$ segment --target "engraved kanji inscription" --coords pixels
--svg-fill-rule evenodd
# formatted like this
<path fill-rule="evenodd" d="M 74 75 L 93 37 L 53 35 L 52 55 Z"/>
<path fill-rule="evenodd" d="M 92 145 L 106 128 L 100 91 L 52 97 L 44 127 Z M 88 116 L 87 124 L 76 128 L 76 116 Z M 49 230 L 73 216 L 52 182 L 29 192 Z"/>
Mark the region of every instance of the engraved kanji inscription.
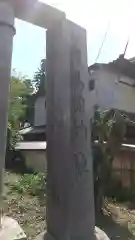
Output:
<path fill-rule="evenodd" d="M 74 69 L 78 70 L 76 69 L 80 69 L 81 63 L 81 53 L 80 48 L 79 50 L 76 46 L 72 46 L 71 49 L 71 65 Z"/>
<path fill-rule="evenodd" d="M 78 177 L 82 177 L 83 173 L 84 173 L 88 172 L 87 165 L 87 160 L 84 153 L 82 152 L 77 152 L 79 153 L 75 153 L 74 156 L 74 163 L 77 176 Z"/>
<path fill-rule="evenodd" d="M 72 84 L 72 88 L 73 94 L 79 93 L 79 94 L 83 91 L 84 87 L 84 83 L 80 80 L 80 71 L 73 71 L 72 74 L 72 80 L 73 78 Z"/>
<path fill-rule="evenodd" d="M 81 113 L 84 113 L 85 107 L 85 101 L 83 97 L 82 96 L 78 96 L 78 97 L 74 99 L 74 110 L 75 114 L 77 112 Z"/>
<path fill-rule="evenodd" d="M 82 119 L 79 123 L 75 120 L 77 119 L 74 120 L 73 129 L 74 135 L 75 137 L 79 137 L 80 135 L 81 139 L 83 136 L 86 140 L 87 138 L 87 129 L 86 125 L 85 125 L 83 120 Z"/>

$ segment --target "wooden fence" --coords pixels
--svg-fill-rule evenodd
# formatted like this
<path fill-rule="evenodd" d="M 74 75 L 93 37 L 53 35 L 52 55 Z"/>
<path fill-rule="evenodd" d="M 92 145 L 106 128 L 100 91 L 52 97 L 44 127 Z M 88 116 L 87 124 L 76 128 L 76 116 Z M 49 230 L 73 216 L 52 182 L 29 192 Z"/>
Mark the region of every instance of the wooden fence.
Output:
<path fill-rule="evenodd" d="M 121 150 L 118 156 L 114 159 L 113 163 L 112 172 L 112 176 L 121 183 L 123 187 L 135 188 L 135 151 L 131 151 L 131 149 L 127 150 Z"/>

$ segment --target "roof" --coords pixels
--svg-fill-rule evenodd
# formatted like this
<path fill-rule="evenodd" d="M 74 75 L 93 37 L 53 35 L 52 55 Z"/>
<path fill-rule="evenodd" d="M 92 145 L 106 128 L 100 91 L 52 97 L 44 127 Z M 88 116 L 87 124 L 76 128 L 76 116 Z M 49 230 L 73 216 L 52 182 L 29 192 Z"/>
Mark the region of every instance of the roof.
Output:
<path fill-rule="evenodd" d="M 135 57 L 133 57 L 128 60 L 134 64 L 135 64 Z"/>
<path fill-rule="evenodd" d="M 19 133 L 19 134 L 24 135 L 29 134 L 44 133 L 45 133 L 46 127 L 44 126 L 30 126 L 32 127 L 28 127 L 20 130 Z"/>
<path fill-rule="evenodd" d="M 135 151 L 135 144 L 131 144 L 123 143 L 122 142 L 121 147 L 122 150 L 129 149 L 132 151 Z M 98 140 L 94 141 L 94 145 L 92 146 L 96 146 L 94 147 L 98 146 L 98 141 L 96 141 Z M 106 144 L 106 142 L 103 143 Z"/>
<path fill-rule="evenodd" d="M 130 119 L 128 120 L 135 122 L 135 113 L 128 112 L 123 110 L 124 111 L 120 110 L 119 110 L 121 114 L 122 114 L 126 117 Z"/>
<path fill-rule="evenodd" d="M 126 149 L 129 148 L 133 150 L 135 150 L 135 145 L 133 144 L 122 144 L 122 148 L 125 148 L 123 149 L 127 148 Z"/>
<path fill-rule="evenodd" d="M 96 70 L 106 68 L 104 69 L 112 70 L 118 72 L 119 72 L 124 75 L 129 77 L 135 79 L 135 58 L 127 59 L 123 57 L 125 56 L 121 55 L 120 54 L 119 58 L 113 61 L 106 64 L 107 63 L 96 63 L 88 67 L 89 72 L 91 70 Z"/>
<path fill-rule="evenodd" d="M 20 142 L 16 143 L 15 150 L 46 150 L 47 145 L 46 141 L 32 141 L 30 142 Z"/>

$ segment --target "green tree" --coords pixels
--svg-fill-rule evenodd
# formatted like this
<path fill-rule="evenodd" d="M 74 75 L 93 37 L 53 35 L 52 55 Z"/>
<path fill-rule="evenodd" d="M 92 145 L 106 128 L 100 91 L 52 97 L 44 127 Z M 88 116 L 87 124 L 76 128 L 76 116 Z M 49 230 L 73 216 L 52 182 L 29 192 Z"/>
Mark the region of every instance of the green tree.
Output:
<path fill-rule="evenodd" d="M 20 122 L 24 120 L 26 116 L 27 99 L 30 94 L 32 94 L 33 90 L 32 86 L 31 81 L 23 77 L 12 77 L 11 80 L 10 94 L 9 101 L 8 123 L 8 138 L 7 140 L 8 148 L 13 145 L 14 145 L 14 142 L 17 141 L 18 137 L 18 131 L 20 126 Z"/>
<path fill-rule="evenodd" d="M 32 86 L 33 88 L 33 85 L 35 90 L 33 94 L 28 96 L 27 98 L 27 102 L 26 106 L 27 104 L 26 113 L 26 119 L 32 124 L 33 124 L 34 118 L 34 107 L 35 101 L 37 97 L 38 96 L 42 96 L 40 95 L 44 96 L 45 94 L 45 88 L 46 72 L 46 65 L 45 67 L 46 60 L 44 59 L 42 59 L 40 63 L 40 66 L 36 72 L 35 72 L 33 81 L 32 82 Z"/>
<path fill-rule="evenodd" d="M 100 109 L 96 109 L 93 119 L 92 124 L 92 134 L 93 150 L 93 154 L 94 176 L 95 204 L 95 208 L 98 213 L 102 208 L 102 201 L 103 199 L 106 182 L 109 182 L 111 171 L 112 162 L 119 150 L 126 131 L 126 123 L 130 120 L 127 118 L 118 111 L 113 109 L 105 111 L 100 111 Z"/>
<path fill-rule="evenodd" d="M 40 65 L 40 67 L 38 69 L 35 73 L 33 83 L 36 89 L 36 91 L 40 91 L 39 90 L 41 91 L 45 89 L 45 85 L 46 71 L 46 60 L 44 59 L 42 59 Z"/>

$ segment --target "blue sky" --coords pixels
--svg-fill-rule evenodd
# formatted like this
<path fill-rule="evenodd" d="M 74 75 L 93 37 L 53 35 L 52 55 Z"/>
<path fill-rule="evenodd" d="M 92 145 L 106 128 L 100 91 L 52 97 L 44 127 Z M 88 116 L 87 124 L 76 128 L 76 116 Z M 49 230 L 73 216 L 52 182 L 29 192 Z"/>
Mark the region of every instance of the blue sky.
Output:
<path fill-rule="evenodd" d="M 135 22 L 134 8 L 135 9 L 135 0 L 79 0 L 41 0 L 57 8 L 66 12 L 67 18 L 86 28 L 87 32 L 88 60 L 88 65 L 92 64 L 95 60 L 106 30 L 109 22 L 110 22 L 110 26 L 108 32 L 108 34 L 101 53 L 98 60 L 100 62 L 108 62 L 118 57 L 119 54 L 123 52 L 128 36 L 130 39 L 126 55 L 127 58 L 135 56 L 135 31 L 131 24 Z M 45 30 L 27 23 L 23 22 L 17 19 L 15 22 L 17 32 L 14 38 L 13 54 L 12 63 L 12 69 L 15 68 L 17 72 L 32 78 L 33 74 L 39 66 L 41 58 L 44 58 L 46 46 L 45 45 Z"/>

